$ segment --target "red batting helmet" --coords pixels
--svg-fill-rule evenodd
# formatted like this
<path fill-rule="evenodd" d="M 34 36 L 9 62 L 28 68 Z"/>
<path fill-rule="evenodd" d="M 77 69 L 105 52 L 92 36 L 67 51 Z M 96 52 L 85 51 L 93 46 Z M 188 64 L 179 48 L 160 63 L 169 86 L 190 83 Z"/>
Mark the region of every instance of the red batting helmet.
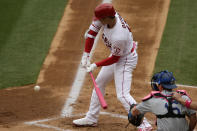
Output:
<path fill-rule="evenodd" d="M 103 3 L 105 4 L 101 4 L 96 7 L 94 12 L 96 17 L 99 19 L 112 16 L 112 17 L 115 16 L 115 12 L 116 13 L 112 5 L 113 4 L 107 3 Z"/>

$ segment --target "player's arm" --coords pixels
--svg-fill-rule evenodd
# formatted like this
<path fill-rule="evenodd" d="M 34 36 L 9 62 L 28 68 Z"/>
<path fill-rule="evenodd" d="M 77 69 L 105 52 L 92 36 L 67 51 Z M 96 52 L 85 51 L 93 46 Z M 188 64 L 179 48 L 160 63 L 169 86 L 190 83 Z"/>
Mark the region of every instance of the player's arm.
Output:
<path fill-rule="evenodd" d="M 113 55 L 103 60 L 92 64 L 86 68 L 87 70 L 87 72 L 91 72 L 96 68 L 102 66 L 106 66 L 111 65 L 115 63 L 119 60 L 120 56 L 117 56 Z"/>
<path fill-rule="evenodd" d="M 107 66 L 115 63 L 119 60 L 120 56 L 117 56 L 113 55 L 101 61 L 94 63 L 98 66 L 97 67 L 103 66 Z"/>
<path fill-rule="evenodd" d="M 87 72 L 91 72 L 92 71 L 96 68 L 102 66 L 106 66 L 111 65 L 117 62 L 118 62 L 118 59 L 119 61 L 121 54 L 122 56 L 124 45 L 123 47 L 124 43 L 123 42 L 125 41 L 117 41 L 119 42 L 115 42 L 115 45 L 114 43 L 112 48 L 111 46 L 111 54 L 113 54 L 109 57 L 105 59 L 98 62 L 96 62 L 92 64 L 88 67 L 87 68 Z"/>
<path fill-rule="evenodd" d="M 197 110 L 197 103 L 193 101 L 193 102 L 186 99 L 183 99 L 181 95 L 182 94 L 180 94 L 176 92 L 175 93 L 174 92 L 172 97 L 183 105 L 187 107 L 188 108 L 192 109 Z"/>
<path fill-rule="evenodd" d="M 195 102 L 191 102 L 190 107 L 191 109 L 196 110 L 197 110 L 197 103 Z"/>
<path fill-rule="evenodd" d="M 151 108 L 152 104 L 151 105 L 151 100 L 150 99 L 148 100 L 142 101 L 142 102 L 138 104 L 132 109 L 132 114 L 133 112 L 134 116 L 141 114 L 145 114 L 147 112 L 151 112 Z"/>
<path fill-rule="evenodd" d="M 193 131 L 196 125 L 197 120 L 196 115 L 196 113 L 194 113 L 190 115 L 189 118 L 189 131 Z"/>
<path fill-rule="evenodd" d="M 174 92 L 172 97 L 186 107 L 187 107 L 186 114 L 188 116 L 189 120 L 189 131 L 193 131 L 194 127 L 195 128 L 197 120 L 196 115 L 196 111 L 192 110 L 191 107 L 191 98 L 187 95 L 186 91 L 182 90 L 178 90 L 178 92 Z M 180 93 L 182 94 L 179 94 Z"/>
<path fill-rule="evenodd" d="M 102 66 L 106 66 L 111 65 L 117 62 L 118 62 L 118 61 L 121 55 L 122 57 L 123 53 L 125 40 L 116 40 L 118 41 L 114 41 L 111 48 L 111 52 L 112 56 L 105 59 L 99 62 L 94 63 L 98 66 L 96 67 Z"/>
<path fill-rule="evenodd" d="M 85 38 L 85 51 L 86 53 L 90 53 L 94 43 L 94 41 L 98 33 L 102 26 L 101 22 L 97 19 L 95 18 L 93 18 L 93 20 L 89 28 L 86 32 L 84 36 Z"/>
<path fill-rule="evenodd" d="M 84 36 L 85 38 L 85 48 L 82 58 L 81 63 L 82 67 L 86 68 L 86 67 L 90 65 L 89 55 L 93 46 L 94 42 L 95 39 L 99 31 L 102 26 L 101 22 L 97 20 L 93 20 L 92 23 L 89 28 L 86 32 Z"/>
<path fill-rule="evenodd" d="M 138 114 L 139 113 L 144 114 L 148 112 L 151 112 L 151 107 L 152 105 L 150 101 L 148 100 L 146 101 L 144 101 L 140 103 L 136 106 L 136 113 Z M 134 111 L 134 113 L 135 113 L 135 112 Z"/>
<path fill-rule="evenodd" d="M 116 40 L 111 48 L 111 52 L 112 56 L 105 59 L 99 62 L 94 63 L 98 66 L 96 67 L 102 66 L 106 66 L 111 65 L 117 62 L 118 62 L 118 61 L 120 57 L 121 56 L 123 55 L 124 45 L 125 40 L 118 40 L 117 42 Z"/>

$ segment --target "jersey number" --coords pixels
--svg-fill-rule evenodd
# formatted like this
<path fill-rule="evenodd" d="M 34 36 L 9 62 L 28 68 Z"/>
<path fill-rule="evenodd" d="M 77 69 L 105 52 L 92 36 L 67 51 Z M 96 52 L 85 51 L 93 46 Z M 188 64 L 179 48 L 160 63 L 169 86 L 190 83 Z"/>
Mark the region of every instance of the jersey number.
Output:
<path fill-rule="evenodd" d="M 176 104 L 177 106 L 178 102 L 176 101 L 172 101 L 172 109 L 174 113 L 179 115 L 180 113 L 181 115 L 180 109 L 177 107 L 173 107 L 174 104 Z M 167 109 L 168 111 L 168 106 L 169 106 L 167 102 L 165 105 L 166 110 Z"/>

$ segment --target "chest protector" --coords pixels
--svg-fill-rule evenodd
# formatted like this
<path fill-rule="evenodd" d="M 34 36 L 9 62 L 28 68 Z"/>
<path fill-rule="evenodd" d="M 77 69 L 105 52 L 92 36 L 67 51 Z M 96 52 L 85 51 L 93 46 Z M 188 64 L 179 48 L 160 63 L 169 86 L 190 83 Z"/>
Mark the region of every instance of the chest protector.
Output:
<path fill-rule="evenodd" d="M 167 113 L 163 115 L 157 115 L 156 114 L 157 118 L 161 119 L 162 118 L 185 118 L 185 114 L 175 114 L 173 113 L 172 104 L 172 100 L 173 102 L 172 96 L 166 96 L 160 93 L 162 92 L 159 91 L 152 91 L 147 97 L 143 98 L 142 102 L 143 101 L 145 101 L 150 99 L 154 97 L 155 98 L 162 98 L 166 100 L 167 102 L 168 100 L 168 113 Z M 176 91 L 182 95 L 187 95 L 185 91 L 183 90 L 178 90 Z"/>

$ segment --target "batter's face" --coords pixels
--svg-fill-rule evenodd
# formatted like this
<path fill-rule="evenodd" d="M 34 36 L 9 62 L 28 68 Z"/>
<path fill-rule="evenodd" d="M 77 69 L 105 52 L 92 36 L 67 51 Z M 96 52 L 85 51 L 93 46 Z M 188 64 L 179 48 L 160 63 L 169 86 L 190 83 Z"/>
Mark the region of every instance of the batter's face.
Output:
<path fill-rule="evenodd" d="M 100 20 L 103 25 L 110 23 L 109 22 L 108 18 L 106 16 L 105 18 L 101 18 Z"/>
<path fill-rule="evenodd" d="M 107 25 L 106 24 L 110 27 L 108 28 L 112 28 L 115 24 L 116 23 L 116 19 L 115 18 L 113 19 L 109 17 L 104 17 L 106 18 L 101 18 L 100 20 L 103 25 Z"/>

